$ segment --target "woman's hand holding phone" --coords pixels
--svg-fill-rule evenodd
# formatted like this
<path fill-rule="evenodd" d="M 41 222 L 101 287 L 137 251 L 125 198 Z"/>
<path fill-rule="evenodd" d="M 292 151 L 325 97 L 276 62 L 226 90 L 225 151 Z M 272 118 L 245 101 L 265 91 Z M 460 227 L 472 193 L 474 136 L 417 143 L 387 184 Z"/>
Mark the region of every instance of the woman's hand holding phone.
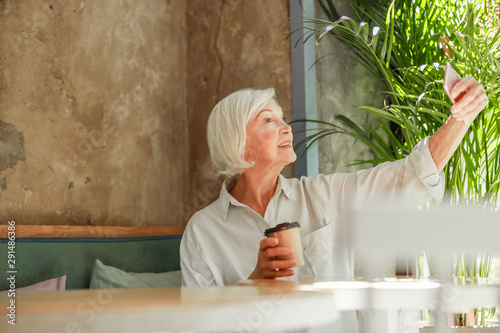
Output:
<path fill-rule="evenodd" d="M 458 120 L 462 121 L 466 124 L 470 124 L 487 104 L 487 98 L 482 85 L 471 76 L 461 79 L 449 63 L 447 63 L 445 68 L 444 83 L 444 89 L 448 95 L 453 104 L 450 110 L 453 116 Z"/>

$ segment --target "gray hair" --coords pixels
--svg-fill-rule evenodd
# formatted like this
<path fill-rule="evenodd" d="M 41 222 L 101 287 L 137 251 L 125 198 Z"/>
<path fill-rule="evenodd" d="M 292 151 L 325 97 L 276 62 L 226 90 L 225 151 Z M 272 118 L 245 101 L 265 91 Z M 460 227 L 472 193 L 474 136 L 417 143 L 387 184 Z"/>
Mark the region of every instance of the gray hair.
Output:
<path fill-rule="evenodd" d="M 265 90 L 255 89 L 243 89 L 233 93 L 221 100 L 213 109 L 208 120 L 207 129 L 207 140 L 213 165 L 218 172 L 229 177 L 240 175 L 244 170 L 253 166 L 254 162 L 250 161 L 246 161 L 244 156 L 247 137 L 246 128 L 249 122 L 271 101 L 277 102 L 274 89 L 270 88 Z"/>

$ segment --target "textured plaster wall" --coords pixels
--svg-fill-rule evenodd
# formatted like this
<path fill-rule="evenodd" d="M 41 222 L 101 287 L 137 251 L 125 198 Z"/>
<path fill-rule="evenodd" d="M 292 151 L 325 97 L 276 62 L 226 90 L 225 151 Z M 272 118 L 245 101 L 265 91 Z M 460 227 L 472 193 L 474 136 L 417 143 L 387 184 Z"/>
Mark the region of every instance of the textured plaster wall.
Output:
<path fill-rule="evenodd" d="M 326 36 L 316 49 L 316 58 L 320 59 L 316 65 L 317 73 L 317 88 L 318 118 L 335 124 L 335 115 L 344 115 L 358 124 L 374 124 L 374 117 L 353 107 L 368 105 L 379 107 L 383 106 L 383 95 L 376 93 L 383 90 L 383 86 L 379 79 L 371 74 L 368 70 L 351 58 L 352 54 L 348 49 L 333 37 Z M 337 134 L 319 142 L 319 171 L 326 174 L 337 172 L 350 172 L 371 166 L 372 165 L 349 166 L 352 161 L 360 159 L 368 159 L 372 157 L 371 151 L 363 144 L 346 135 Z M 344 15 L 355 18 L 354 14 L 345 0 L 333 0 L 340 15 Z M 316 15 L 322 17 L 323 13 L 320 6 L 316 4 Z"/>
<path fill-rule="evenodd" d="M 165 225 L 183 225 L 193 210 L 202 208 L 218 194 L 220 181 L 211 174 L 205 137 L 205 127 L 209 112 L 220 98 L 237 89 L 249 86 L 275 86 L 286 110 L 290 109 L 290 75 L 289 44 L 283 44 L 276 28 L 288 15 L 288 1 L 189 0 L 113 1 L 57 0 L 53 1 L 7 0 L 0 3 L 0 224 L 12 219 L 22 224 Z"/>
<path fill-rule="evenodd" d="M 286 117 L 292 119 L 291 98 L 291 79 L 290 44 L 282 42 L 286 35 L 280 33 L 279 24 L 289 17 L 289 0 L 216 0 L 212 1 L 200 0 L 189 0 L 186 21 L 188 33 L 188 66 L 187 103 L 190 139 L 189 161 L 190 165 L 190 190 L 184 211 L 187 216 L 205 206 L 218 196 L 222 182 L 212 171 L 208 148 L 205 138 L 207 121 L 211 110 L 219 100 L 237 90 L 250 87 L 257 88 L 265 88 L 274 87 Z M 287 166 L 283 173 L 288 177 L 293 176 L 293 169 Z"/>

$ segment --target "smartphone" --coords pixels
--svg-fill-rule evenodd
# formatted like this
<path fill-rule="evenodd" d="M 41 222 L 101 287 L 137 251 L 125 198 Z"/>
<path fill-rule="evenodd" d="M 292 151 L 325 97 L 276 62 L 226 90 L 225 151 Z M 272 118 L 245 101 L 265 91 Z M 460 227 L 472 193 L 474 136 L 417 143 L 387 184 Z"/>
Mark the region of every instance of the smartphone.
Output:
<path fill-rule="evenodd" d="M 459 96 L 455 99 L 452 98 L 450 94 L 451 89 L 460 79 L 460 78 L 457 73 L 449 63 L 446 63 L 445 71 L 444 76 L 444 89 L 447 94 L 452 102 L 453 103 L 455 103 L 461 96 L 462 95 Z"/>

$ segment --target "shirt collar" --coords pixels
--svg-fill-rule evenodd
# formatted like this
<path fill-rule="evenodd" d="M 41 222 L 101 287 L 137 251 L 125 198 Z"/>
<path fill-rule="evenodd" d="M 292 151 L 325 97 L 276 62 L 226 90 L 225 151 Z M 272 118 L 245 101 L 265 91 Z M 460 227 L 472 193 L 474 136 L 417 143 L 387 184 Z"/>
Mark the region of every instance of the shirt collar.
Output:
<path fill-rule="evenodd" d="M 217 208 L 223 220 L 226 219 L 230 204 L 237 206 L 245 206 L 236 200 L 229 192 L 236 183 L 237 178 L 233 177 L 233 178 L 226 179 L 222 185 L 222 188 L 220 192 L 219 201 Z M 272 200 L 280 195 L 282 191 L 288 199 L 293 200 L 295 199 L 295 195 L 290 185 L 290 182 L 280 174 L 278 180 L 276 192 Z"/>
<path fill-rule="evenodd" d="M 286 195 L 288 199 L 293 200 L 295 200 L 295 194 L 290 185 L 290 181 L 289 180 L 285 178 L 280 174 L 279 177 L 277 191 L 277 195 L 282 190 L 285 195 Z"/>
<path fill-rule="evenodd" d="M 234 178 L 229 178 L 224 181 L 222 185 L 222 188 L 220 192 L 219 201 L 217 208 L 223 220 L 225 220 L 227 216 L 227 213 L 229 208 L 229 204 L 235 202 L 233 201 L 238 201 L 232 197 L 229 193 L 229 191 L 234 185 L 236 181 L 236 178 L 232 177 Z"/>

